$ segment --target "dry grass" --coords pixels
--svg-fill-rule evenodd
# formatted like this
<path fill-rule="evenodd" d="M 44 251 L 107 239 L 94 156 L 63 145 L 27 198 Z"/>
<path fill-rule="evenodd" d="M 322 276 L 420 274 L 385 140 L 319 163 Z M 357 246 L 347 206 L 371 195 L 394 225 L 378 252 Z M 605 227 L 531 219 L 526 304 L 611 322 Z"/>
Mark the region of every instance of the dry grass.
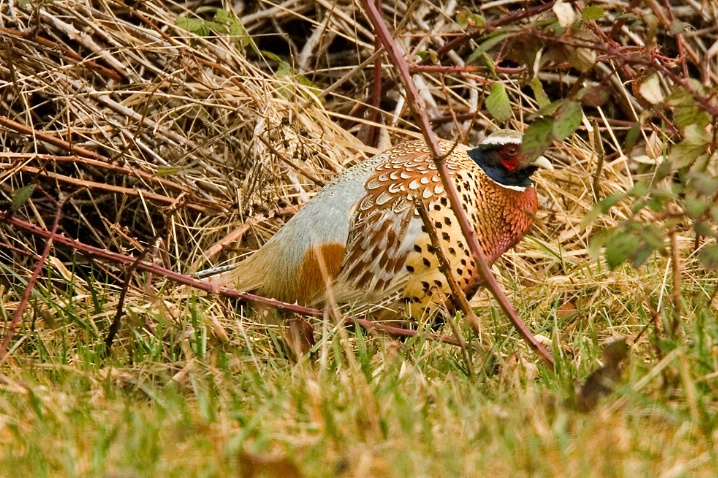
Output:
<path fill-rule="evenodd" d="M 670 294 L 670 260 L 657 256 L 639 271 L 626 268 L 610 271 L 589 255 L 589 237 L 629 216 L 628 206 L 619 206 L 586 227 L 581 222 L 595 204 L 593 186 L 599 158 L 586 120 L 581 132 L 547 152 L 558 168 L 537 180 L 542 205 L 533 234 L 493 268 L 529 327 L 551 340 L 560 366 L 556 373 L 538 367 L 484 292 L 473 301 L 500 350 L 498 367 L 479 377 L 467 378 L 458 349 L 417 338 L 400 344 L 382 336 L 349 333 L 321 320 L 313 324 L 320 338 L 316 358 L 293 366 L 278 347 L 281 331 L 223 303 L 175 286 L 161 277 L 134 273 L 128 290 L 123 327 L 111 360 L 102 359 L 103 339 L 118 306 L 124 270 L 57 248 L 53 251 L 2 370 L 0 400 L 1 468 L 35 476 L 223 476 L 240 472 L 252 476 L 485 476 L 488 472 L 522 476 L 712 476 L 715 469 L 716 351 L 715 309 L 689 305 L 685 311 L 690 346 L 679 345 L 660 359 L 650 333 L 640 339 L 620 393 L 587 416 L 566 407 L 575 380 L 597 366 L 601 345 L 612 336 L 634 335 L 654 319 L 647 304 L 663 313 Z M 149 257 L 169 269 L 189 273 L 231 259 L 262 244 L 320 185 L 350 164 L 378 150 L 361 142 L 378 126 L 380 147 L 419 135 L 395 85 L 386 92 L 379 118 L 371 116 L 372 35 L 357 5 L 349 1 L 248 4 L 240 19 L 250 38 L 217 32 L 201 37 L 175 26 L 177 14 L 213 16 L 201 3 L 95 1 L 0 2 L 0 115 L 35 131 L 31 135 L 6 122 L 0 127 L 0 198 L 9 205 L 15 191 L 32 182 L 38 187 L 15 215 L 46 228 L 53 222 L 57 199 L 67 198 L 60 227 L 64 234 L 104 248 L 134 255 L 149 248 Z M 473 141 L 496 126 L 481 106 L 489 87 L 476 72 L 448 75 L 421 74 L 422 94 L 439 135 Z M 443 34 L 457 31 L 456 11 L 439 10 L 429 3 L 383 1 L 406 52 L 440 48 Z M 0 317 L 11 318 L 44 242 L 0 224 Z M 601 194 L 630 190 L 642 169 L 620 149 L 627 127 L 609 107 L 592 112 L 612 118 L 597 123 L 609 155 L 600 178 Z M 686 296 L 709 297 L 717 282 L 693 266 L 693 238 L 688 230 L 680 235 Z M 518 75 L 500 74 L 510 93 L 517 129 L 537 107 Z M 483 10 L 489 21 L 506 13 L 498 1 Z M 550 93 L 562 92 L 561 82 L 544 77 Z M 287 66 L 261 51 L 270 51 L 295 62 Z M 688 44 L 703 52 L 709 47 L 691 37 Z M 485 358 L 472 356 L 478 370 Z"/>

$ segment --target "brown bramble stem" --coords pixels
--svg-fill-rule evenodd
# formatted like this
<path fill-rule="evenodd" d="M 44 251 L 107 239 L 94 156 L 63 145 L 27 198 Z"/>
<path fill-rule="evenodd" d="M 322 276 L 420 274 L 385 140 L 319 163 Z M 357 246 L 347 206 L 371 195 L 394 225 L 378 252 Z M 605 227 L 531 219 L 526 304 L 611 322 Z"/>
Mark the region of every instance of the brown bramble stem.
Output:
<path fill-rule="evenodd" d="M 515 11 L 504 16 L 470 32 L 445 43 L 442 47 L 437 50 L 437 55 L 440 59 L 449 52 L 459 47 L 467 42 L 483 35 L 502 26 L 507 25 L 522 19 L 537 15 L 554 7 L 555 0 L 544 4 Z"/>
<path fill-rule="evenodd" d="M 603 53 L 608 58 L 612 58 L 622 64 L 638 65 L 650 68 L 658 72 L 662 73 L 676 84 L 686 90 L 698 103 L 699 107 L 714 117 L 718 116 L 718 106 L 709 98 L 694 90 L 687 79 L 676 73 L 660 63 L 656 57 L 648 57 L 626 54 L 623 50 L 610 46 L 609 44 L 591 43 L 564 37 L 558 37 L 551 35 L 547 35 L 541 31 L 528 29 L 520 33 L 525 35 L 534 37 L 546 43 L 558 43 L 577 48 L 583 48 Z"/>
<path fill-rule="evenodd" d="M 322 318 L 325 312 L 321 310 L 292 304 L 225 287 L 218 288 L 208 283 L 162 267 L 152 263 L 142 261 L 137 262 L 135 257 L 113 252 L 78 241 L 55 233 L 14 217 L 8 211 L 0 213 L 0 221 L 16 228 L 41 237 L 52 238 L 54 244 L 58 244 L 92 257 L 116 264 L 135 265 L 136 269 L 156 274 L 172 281 L 198 289 L 203 291 L 221 296 L 269 306 L 306 316 Z M 423 334 L 419 331 L 395 327 L 365 319 L 350 317 L 343 317 L 344 324 L 359 326 L 368 330 L 374 330 L 383 332 L 393 336 L 406 337 L 424 336 L 428 339 L 452 345 L 459 346 L 455 338 L 436 334 Z"/>
<path fill-rule="evenodd" d="M 400 79 L 406 91 L 407 101 L 430 150 L 438 172 L 450 203 L 452 210 L 456 216 L 479 270 L 482 279 L 514 326 L 528 344 L 546 364 L 554 368 L 554 359 L 542 344 L 538 342 L 532 333 L 520 318 L 509 300 L 499 286 L 489 266 L 481 247 L 461 205 L 459 197 L 450 175 L 430 124 L 425 109 L 421 105 L 419 94 L 411 78 L 408 65 L 402 52 L 390 33 L 379 12 L 371 0 L 363 0 L 362 4 L 393 65 L 397 70 Z"/>
<path fill-rule="evenodd" d="M 13 337 L 20 323 L 23 314 L 28 304 L 34 285 L 43 269 L 46 261 L 53 246 L 53 243 L 57 236 L 56 235 L 60 220 L 64 201 L 57 204 L 57 209 L 52 228 L 46 236 L 47 240 L 43 251 L 32 274 L 28 280 L 25 290 L 15 311 L 11 322 L 6 331 L 2 344 L 0 344 L 0 364 L 5 359 L 9 344 Z M 10 213 L 6 213 L 9 219 L 13 219 L 10 215 Z"/>
<path fill-rule="evenodd" d="M 53 52 L 57 52 L 64 57 L 85 65 L 91 69 L 97 71 L 103 75 L 117 81 L 122 81 L 125 77 L 114 70 L 105 67 L 91 60 L 87 60 L 75 52 L 64 47 L 59 44 L 52 41 L 36 35 L 33 31 L 22 31 L 0 26 L 0 31 L 6 35 L 12 37 L 18 37 L 26 40 L 31 41 L 48 48 Z"/>

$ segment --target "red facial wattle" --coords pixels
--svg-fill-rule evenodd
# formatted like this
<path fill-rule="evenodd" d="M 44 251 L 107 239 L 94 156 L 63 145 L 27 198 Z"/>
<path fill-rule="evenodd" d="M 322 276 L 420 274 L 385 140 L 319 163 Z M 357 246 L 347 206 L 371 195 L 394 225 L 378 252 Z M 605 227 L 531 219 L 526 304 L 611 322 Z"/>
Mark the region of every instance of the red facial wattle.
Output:
<path fill-rule="evenodd" d="M 507 171 L 512 172 L 518 168 L 519 162 L 519 157 L 518 152 L 516 147 L 512 145 L 504 148 L 499 152 L 501 164 Z"/>

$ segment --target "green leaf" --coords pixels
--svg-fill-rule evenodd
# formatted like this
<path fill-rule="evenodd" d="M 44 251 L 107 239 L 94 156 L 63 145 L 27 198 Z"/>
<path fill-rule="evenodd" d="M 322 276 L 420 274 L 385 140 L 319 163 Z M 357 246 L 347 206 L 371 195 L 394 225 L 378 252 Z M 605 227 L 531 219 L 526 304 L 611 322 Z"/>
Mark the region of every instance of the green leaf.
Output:
<path fill-rule="evenodd" d="M 699 259 L 702 264 L 707 270 L 712 271 L 718 269 L 718 245 L 712 244 L 704 247 L 699 251 L 698 256 Z"/>
<path fill-rule="evenodd" d="M 639 182 L 634 185 L 634 187 L 629 190 L 628 195 L 632 197 L 639 197 L 643 196 L 647 194 L 649 190 L 649 188 L 647 184 L 643 182 Z"/>
<path fill-rule="evenodd" d="M 523 152 L 529 160 L 533 160 L 539 157 L 548 147 L 552 141 L 553 120 L 549 118 L 541 118 L 531 123 L 524 134 L 521 147 Z"/>
<path fill-rule="evenodd" d="M 551 103 L 543 88 L 542 84 L 538 77 L 534 77 L 530 82 L 529 85 L 531 88 L 539 108 L 543 108 L 547 106 Z"/>
<path fill-rule="evenodd" d="M 666 97 L 665 102 L 666 106 L 670 107 L 683 106 L 687 106 L 695 104 L 695 100 L 689 91 L 688 92 L 685 88 L 679 87 Z"/>
<path fill-rule="evenodd" d="M 600 255 L 601 250 L 602 250 L 606 243 L 610 241 L 617 232 L 616 228 L 611 228 L 600 232 L 590 237 L 589 242 L 589 253 L 592 260 L 596 260 Z"/>
<path fill-rule="evenodd" d="M 615 205 L 622 200 L 627 197 L 628 193 L 619 192 L 610 195 L 600 201 L 599 205 L 602 213 L 606 213 Z"/>
<path fill-rule="evenodd" d="M 500 30 L 497 30 L 476 48 L 466 60 L 467 65 L 475 64 L 476 61 L 492 49 L 500 44 L 506 38 L 513 34 L 513 31 L 508 31 L 504 28 Z"/>
<path fill-rule="evenodd" d="M 649 201 L 645 199 L 641 199 L 632 203 L 630 207 L 631 214 L 635 216 L 637 214 L 647 206 L 649 206 L 650 201 Z"/>
<path fill-rule="evenodd" d="M 582 121 L 582 111 L 579 103 L 571 100 L 565 100 L 557 113 L 552 129 L 554 139 L 560 141 L 566 138 L 576 131 Z"/>
<path fill-rule="evenodd" d="M 710 236 L 714 234 L 710 225 L 704 221 L 699 221 L 694 224 L 694 229 L 697 234 L 704 236 Z"/>
<path fill-rule="evenodd" d="M 237 16 L 232 12 L 218 8 L 215 13 L 214 20 L 215 22 L 226 26 L 227 33 L 238 41 L 243 47 L 249 45 L 251 42 L 251 38 Z"/>
<path fill-rule="evenodd" d="M 671 200 L 676 198 L 676 193 L 670 189 L 660 188 L 654 188 L 650 190 L 650 196 L 662 201 L 666 201 Z"/>
<path fill-rule="evenodd" d="M 468 12 L 466 11 L 459 11 L 456 16 L 455 22 L 462 28 L 466 28 L 468 25 Z"/>
<path fill-rule="evenodd" d="M 685 200 L 683 205 L 686 212 L 694 219 L 699 217 L 703 215 L 709 207 L 709 203 L 695 199 L 689 198 Z"/>
<path fill-rule="evenodd" d="M 647 244 L 643 243 L 632 253 L 630 258 L 631 264 L 634 268 L 639 268 L 650 256 L 655 250 Z"/>
<path fill-rule="evenodd" d="M 695 125 L 701 128 L 705 128 L 711 121 L 710 115 L 696 104 L 688 106 L 681 106 L 673 108 L 673 120 L 680 129 L 684 129 L 691 125 Z"/>
<path fill-rule="evenodd" d="M 606 248 L 604 254 L 609 268 L 614 269 L 631 257 L 638 249 L 639 245 L 639 239 L 632 234 L 623 232 L 616 235 L 606 244 Z"/>
<path fill-rule="evenodd" d="M 546 105 L 542 107 L 536 112 L 529 115 L 528 118 L 530 121 L 534 120 L 543 116 L 554 116 L 559 109 L 563 105 L 564 100 L 557 100 Z"/>
<path fill-rule="evenodd" d="M 187 17 L 183 15 L 178 15 L 175 21 L 176 26 L 199 36 L 207 36 L 210 32 L 210 28 L 207 21 L 197 18 L 193 18 Z"/>
<path fill-rule="evenodd" d="M 693 140 L 692 139 L 687 138 L 672 147 L 668 155 L 668 161 L 673 169 L 680 169 L 690 165 L 700 156 L 706 152 L 708 145 L 708 143 Z"/>
<path fill-rule="evenodd" d="M 31 197 L 37 185 L 33 184 L 29 184 L 18 189 L 13 192 L 11 203 L 11 210 L 16 213 Z"/>
<path fill-rule="evenodd" d="M 700 194 L 707 195 L 711 195 L 718 191 L 718 178 L 712 177 L 706 174 L 694 174 L 689 177 L 690 181 L 690 188 L 696 192 Z"/>
<path fill-rule="evenodd" d="M 665 99 L 665 104 L 672 109 L 674 121 L 679 128 L 684 129 L 691 125 L 695 125 L 701 129 L 705 128 L 711 121 L 710 115 L 698 106 L 697 102 L 692 93 L 684 88 L 677 88 Z M 701 89 L 699 85 L 696 89 Z"/>
<path fill-rule="evenodd" d="M 603 8 L 596 6 L 590 6 L 583 9 L 582 14 L 582 19 L 587 21 L 590 20 L 596 20 L 600 18 L 605 14 Z"/>
<path fill-rule="evenodd" d="M 486 107 L 490 114 L 499 122 L 504 122 L 511 118 L 511 114 L 512 114 L 510 101 L 505 86 L 501 83 L 497 83 L 492 86 L 490 93 L 486 99 Z"/>
<path fill-rule="evenodd" d="M 686 23 L 679 20 L 675 20 L 669 25 L 669 30 L 671 34 L 676 35 L 685 31 L 689 25 Z"/>
<path fill-rule="evenodd" d="M 641 237 L 645 243 L 649 245 L 653 250 L 664 251 L 664 234 L 660 227 L 655 224 L 647 224 L 642 227 L 641 233 Z"/>
<path fill-rule="evenodd" d="M 637 143 L 640 138 L 641 134 L 641 127 L 640 123 L 635 123 L 628 131 L 626 135 L 624 145 L 624 149 L 631 150 Z"/>

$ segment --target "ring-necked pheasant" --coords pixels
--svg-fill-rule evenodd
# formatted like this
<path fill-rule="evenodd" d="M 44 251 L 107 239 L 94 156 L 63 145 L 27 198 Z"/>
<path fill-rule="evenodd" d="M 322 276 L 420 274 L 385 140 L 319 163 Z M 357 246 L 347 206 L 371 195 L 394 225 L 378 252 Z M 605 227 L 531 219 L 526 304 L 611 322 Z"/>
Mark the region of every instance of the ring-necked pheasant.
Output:
<path fill-rule="evenodd" d="M 470 297 L 477 290 L 480 278 L 455 216 L 452 211 L 429 151 L 422 139 L 404 143 L 350 168 L 330 182 L 315 196 L 262 247 L 232 270 L 207 280 L 218 286 L 227 286 L 288 302 L 314 306 L 323 306 L 331 293 L 331 300 L 348 307 L 354 313 L 372 313 L 379 318 L 388 318 L 405 313 L 417 317 L 449 298 L 450 290 L 439 266 L 435 251 L 414 203 L 414 198 L 421 198 L 438 234 L 443 251 L 460 286 Z M 522 134 L 503 129 L 490 135 L 475 149 L 445 141 L 439 143 L 449 169 L 465 210 L 490 264 L 521 240 L 531 227 L 538 202 L 530 177 L 540 167 L 554 168 L 544 157 L 529 162 L 520 150 Z"/>

